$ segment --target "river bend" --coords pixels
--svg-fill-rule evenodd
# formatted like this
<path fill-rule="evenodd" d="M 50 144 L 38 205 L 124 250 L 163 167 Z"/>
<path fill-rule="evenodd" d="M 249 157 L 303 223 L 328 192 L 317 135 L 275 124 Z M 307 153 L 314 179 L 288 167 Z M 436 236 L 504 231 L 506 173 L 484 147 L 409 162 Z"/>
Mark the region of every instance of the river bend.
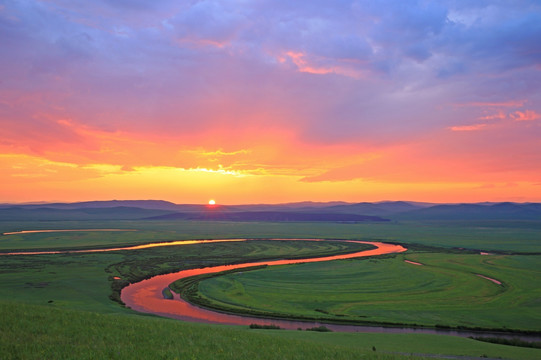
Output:
<path fill-rule="evenodd" d="M 127 306 L 136 311 L 193 322 L 216 323 L 234 325 L 248 325 L 254 323 L 271 323 L 289 329 L 303 328 L 322 325 L 318 323 L 272 319 L 266 319 L 257 317 L 236 315 L 206 309 L 190 304 L 178 295 L 173 293 L 173 299 L 164 299 L 162 292 L 171 283 L 177 280 L 188 277 L 262 265 L 270 266 L 347 259 L 404 252 L 406 248 L 402 246 L 389 243 L 343 240 L 348 242 L 373 245 L 375 249 L 367 250 L 345 254 L 313 258 L 285 260 L 276 260 L 191 269 L 163 275 L 159 275 L 127 286 L 121 291 L 121 299 Z M 338 331 L 373 331 L 377 329 L 383 332 L 403 332 L 398 329 L 378 327 L 368 327 L 344 325 L 324 324 L 328 327 Z M 324 241 L 320 239 L 274 239 L 281 240 Z M 423 332 L 422 328 L 417 332 Z"/>

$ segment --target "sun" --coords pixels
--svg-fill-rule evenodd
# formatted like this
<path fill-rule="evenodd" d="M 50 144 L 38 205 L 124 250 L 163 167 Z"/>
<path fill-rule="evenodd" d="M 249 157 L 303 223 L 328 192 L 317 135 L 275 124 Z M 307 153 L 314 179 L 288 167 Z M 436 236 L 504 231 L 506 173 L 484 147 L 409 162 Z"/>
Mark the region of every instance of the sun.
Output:
<path fill-rule="evenodd" d="M 211 205 L 215 205 L 216 204 L 215 200 L 211 199 L 212 200 L 209 200 L 208 204 Z"/>

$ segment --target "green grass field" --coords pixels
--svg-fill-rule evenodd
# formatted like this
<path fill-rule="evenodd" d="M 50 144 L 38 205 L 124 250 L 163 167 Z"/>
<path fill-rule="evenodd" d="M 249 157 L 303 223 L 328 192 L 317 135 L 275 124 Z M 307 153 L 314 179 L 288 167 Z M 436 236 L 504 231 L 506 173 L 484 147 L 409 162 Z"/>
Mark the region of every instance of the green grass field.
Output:
<path fill-rule="evenodd" d="M 53 305 L 33 305 L 0 301 L 0 358 L 5 359 L 212 359 L 409 359 L 431 359 L 435 357 L 456 356 L 535 360 L 540 358 L 541 350 L 515 347 L 485 343 L 463 338 L 437 335 L 411 334 L 316 333 L 305 331 L 265 330 L 251 330 L 246 327 L 195 324 L 154 317 L 123 314 L 106 314 L 57 308 Z"/>
<path fill-rule="evenodd" d="M 412 324 L 431 326 L 439 325 L 468 327 L 501 328 L 540 331 L 541 325 L 541 256 L 493 256 L 424 253 L 420 254 L 400 254 L 392 258 L 348 260 L 272 267 L 253 271 L 229 274 L 204 280 L 199 283 L 199 294 L 214 307 L 237 312 L 289 314 L 293 317 L 325 318 L 337 321 L 378 322 Z M 480 274 L 503 281 L 502 286 L 475 275 Z M 403 259 L 409 259 L 426 265 L 419 266 L 406 263 Z"/>
<path fill-rule="evenodd" d="M 292 359 L 331 358 L 341 359 L 406 357 L 410 354 L 434 354 L 500 357 L 510 359 L 541 359 L 541 350 L 484 343 L 468 339 L 431 335 L 405 334 L 356 334 L 250 330 L 246 328 L 185 323 L 138 314 L 113 301 L 123 285 L 152 275 L 190 268 L 278 258 L 320 256 L 357 250 L 360 245 L 332 242 L 296 242 L 257 241 L 241 243 L 205 244 L 107 253 L 18 256 L 2 256 L 0 262 L 0 359 L 81 358 L 187 358 L 204 359 L 229 358 Z M 539 255 L 476 256 L 455 248 L 523 253 L 541 253 L 539 224 L 534 222 L 482 223 L 442 223 L 333 224 L 329 223 L 307 224 L 198 222 L 61 221 L 9 223 L 0 221 L 0 232 L 39 229 L 78 229 L 101 228 L 137 229 L 137 232 L 90 232 L 25 234 L 0 236 L 0 251 L 91 248 L 124 246 L 150 242 L 190 239 L 233 238 L 335 238 L 402 242 L 414 250 L 395 257 L 300 265 L 243 273 L 243 277 L 255 281 L 275 281 L 274 294 L 270 283 L 260 284 L 269 298 L 279 306 L 284 283 L 276 282 L 276 276 L 286 278 L 296 295 L 291 301 L 305 303 L 296 310 L 328 316 L 342 315 L 381 321 L 401 322 L 436 323 L 447 325 L 464 323 L 463 316 L 468 315 L 467 301 L 472 301 L 472 323 L 490 327 L 503 325 L 514 328 L 539 330 Z M 369 309 L 346 297 L 346 291 L 353 295 L 364 289 L 372 289 Z M 312 280 L 315 288 L 324 291 L 332 288 L 337 297 L 313 298 L 302 277 Z M 471 276 L 473 271 L 502 280 L 505 284 L 504 291 L 487 280 Z M 446 306 L 442 301 L 447 299 L 435 290 L 443 289 L 464 305 Z M 492 298 L 484 304 L 459 288 L 465 283 L 468 289 Z M 402 257 L 427 264 L 422 268 L 403 263 Z M 425 298 L 430 298 L 433 306 L 422 305 Z M 212 281 L 229 281 L 229 275 Z M 350 308 L 338 299 L 352 301 Z"/>
<path fill-rule="evenodd" d="M 173 247 L 164 247 L 141 250 L 104 253 L 43 255 L 3 256 L 0 263 L 0 298 L 40 304 L 44 304 L 52 300 L 57 306 L 101 312 L 122 311 L 116 303 L 110 301 L 109 296 L 113 294 L 112 285 L 116 289 L 128 283 L 141 280 L 149 276 L 192 268 L 287 257 L 292 258 L 301 258 L 309 256 L 323 256 L 360 250 L 365 247 L 359 244 L 332 242 L 292 242 L 270 241 L 253 241 L 251 242 L 203 244 Z M 105 233 L 101 236 L 114 236 L 113 233 Z M 120 277 L 119 281 L 113 278 Z"/>
<path fill-rule="evenodd" d="M 464 248 L 488 251 L 499 251 L 533 253 L 541 253 L 541 221 L 516 221 L 433 221 L 421 222 L 409 221 L 374 223 L 342 224 L 332 223 L 269 223 L 245 222 L 179 221 L 76 221 L 9 222 L 0 221 L 0 233 L 11 231 L 35 229 L 79 229 L 102 228 L 137 229 L 139 232 L 115 233 L 105 236 L 101 233 L 79 233 L 76 237 L 71 233 L 53 233 L 0 236 L 0 250 L 17 249 L 68 248 L 87 246 L 130 245 L 139 243 L 188 239 L 247 238 L 312 238 L 372 240 L 384 240 L 410 244 L 451 248 Z"/>

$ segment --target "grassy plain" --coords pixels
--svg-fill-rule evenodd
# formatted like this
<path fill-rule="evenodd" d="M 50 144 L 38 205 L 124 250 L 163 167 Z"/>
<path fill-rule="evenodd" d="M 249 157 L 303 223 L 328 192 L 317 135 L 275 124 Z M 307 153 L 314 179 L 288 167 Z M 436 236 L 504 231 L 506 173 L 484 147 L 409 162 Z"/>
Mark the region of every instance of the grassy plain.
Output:
<path fill-rule="evenodd" d="M 130 358 L 142 356 L 152 358 L 337 358 L 393 358 L 412 353 L 500 357 L 512 359 L 528 359 L 541 358 L 541 350 L 520 348 L 478 342 L 460 338 L 412 334 L 352 334 L 249 330 L 245 328 L 189 324 L 137 314 L 108 298 L 125 283 L 156 274 L 196 267 L 275 258 L 314 256 L 350 251 L 353 244 L 336 247 L 336 243 L 287 243 L 259 241 L 255 242 L 210 244 L 91 254 L 71 254 L 0 257 L 0 358 Z M 0 236 L 0 251 L 66 249 L 126 246 L 140 243 L 189 239 L 236 238 L 332 238 L 395 241 L 414 249 L 406 254 L 407 259 L 426 263 L 426 273 L 417 275 L 430 282 L 431 277 L 453 281 L 455 271 L 465 280 L 469 268 L 502 280 L 509 288 L 504 293 L 503 300 L 495 296 L 502 308 L 487 304 L 503 314 L 511 314 L 515 305 L 505 294 L 510 291 L 517 296 L 517 304 L 536 312 L 539 306 L 527 281 L 539 282 L 539 274 L 530 271 L 540 268 L 537 256 L 478 257 L 482 259 L 498 259 L 493 267 L 469 259 L 468 255 L 460 254 L 459 263 L 455 264 L 450 257 L 459 254 L 446 253 L 460 247 L 482 251 L 541 253 L 540 226 L 537 222 L 435 223 L 404 222 L 380 224 L 237 223 L 180 221 L 90 221 L 0 222 L 0 232 L 40 229 L 78 229 L 101 228 L 134 229 L 138 232 L 99 232 L 43 233 Z M 377 259 L 380 269 L 400 273 L 405 265 L 397 258 Z M 491 293 L 496 285 L 479 278 L 473 283 Z M 406 304 L 404 314 L 420 304 L 420 296 Z M 340 262 L 335 262 L 335 275 L 347 275 L 346 269 L 338 271 Z M 333 306 L 324 307 L 317 305 L 321 310 L 339 313 Z M 487 314 L 488 323 L 502 320 L 492 314 Z M 536 314 L 524 313 L 522 319 L 538 319 Z M 379 299 L 380 307 L 374 312 L 385 313 L 384 302 Z M 342 286 L 347 281 L 334 278 L 327 285 L 339 282 Z M 428 246 L 443 248 L 440 255 Z M 373 260 L 356 260 L 349 263 L 369 263 Z M 439 322 L 453 317 L 449 311 Z M 426 283 L 416 284 L 426 289 L 433 285 Z M 325 270 L 314 265 L 314 274 Z M 377 285 L 377 273 L 369 274 Z M 410 264 L 411 271 L 421 271 Z M 401 297 L 395 292 L 394 302 Z M 528 327 L 515 321 L 518 327 Z"/>
<path fill-rule="evenodd" d="M 204 280 L 198 284 L 199 294 L 207 304 L 222 310 L 244 313 L 288 314 L 292 317 L 303 317 L 336 321 L 401 323 L 410 325 L 497 328 L 540 331 L 541 325 L 541 256 L 511 255 L 488 256 L 439 253 L 398 254 L 393 258 L 344 260 L 339 261 L 270 267 L 253 271 L 229 274 Z M 475 274 L 480 274 L 501 281 L 501 286 Z M 421 266 L 407 263 L 403 259 L 409 259 L 425 265 Z"/>
<path fill-rule="evenodd" d="M 81 233 L 74 237 L 72 233 L 52 233 L 0 236 L 0 250 L 15 249 L 66 248 L 87 246 L 102 247 L 111 244 L 118 246 L 150 242 L 189 239 L 244 238 L 323 238 L 369 240 L 384 240 L 410 244 L 451 248 L 463 248 L 487 251 L 499 251 L 533 253 L 541 253 L 541 222 L 537 221 L 487 221 L 407 221 L 376 223 L 339 224 L 335 223 L 276 223 L 240 222 L 186 221 L 82 221 L 0 222 L 0 233 L 11 231 L 35 229 L 79 229 L 102 228 L 137 229 L 139 232 L 113 233 L 109 235 L 102 233 Z"/>
<path fill-rule="evenodd" d="M 143 250 L 80 254 L 33 255 L 15 256 L 2 256 L 0 264 L 0 299 L 7 299 L 30 303 L 45 304 L 52 300 L 56 306 L 94 311 L 114 312 L 119 310 L 118 305 L 109 299 L 113 292 L 112 287 L 117 290 L 131 282 L 139 281 L 152 275 L 199 267 L 229 264 L 237 262 L 254 261 L 287 257 L 292 258 L 303 258 L 314 254 L 322 256 L 361 250 L 364 246 L 359 244 L 332 242 L 301 242 L 256 241 L 243 243 L 222 243 L 153 248 Z M 111 232 L 101 236 L 115 236 Z"/>
<path fill-rule="evenodd" d="M 539 358 L 541 350 L 484 343 L 464 338 L 436 335 L 412 334 L 317 333 L 304 331 L 251 330 L 246 327 L 219 326 L 188 323 L 154 317 L 120 314 L 106 314 L 57 308 L 53 306 L 33 305 L 0 301 L 0 358 L 8 360 L 13 359 L 227 359 L 430 359 L 438 357 L 460 356 L 534 360 Z"/>

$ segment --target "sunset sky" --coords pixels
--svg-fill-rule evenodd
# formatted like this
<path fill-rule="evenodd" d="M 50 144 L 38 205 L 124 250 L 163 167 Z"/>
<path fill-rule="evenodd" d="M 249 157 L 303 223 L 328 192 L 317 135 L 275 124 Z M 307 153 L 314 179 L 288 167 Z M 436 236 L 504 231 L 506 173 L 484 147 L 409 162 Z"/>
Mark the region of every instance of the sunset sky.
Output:
<path fill-rule="evenodd" d="M 181 203 L 205 203 L 212 198 L 219 204 L 276 203 L 302 201 L 350 201 L 411 200 L 437 202 L 541 201 L 541 4 L 538 0 L 358 1 L 284 1 L 64 0 L 20 1 L 0 0 L 0 202 L 71 201 L 122 199 L 161 199 Z"/>

